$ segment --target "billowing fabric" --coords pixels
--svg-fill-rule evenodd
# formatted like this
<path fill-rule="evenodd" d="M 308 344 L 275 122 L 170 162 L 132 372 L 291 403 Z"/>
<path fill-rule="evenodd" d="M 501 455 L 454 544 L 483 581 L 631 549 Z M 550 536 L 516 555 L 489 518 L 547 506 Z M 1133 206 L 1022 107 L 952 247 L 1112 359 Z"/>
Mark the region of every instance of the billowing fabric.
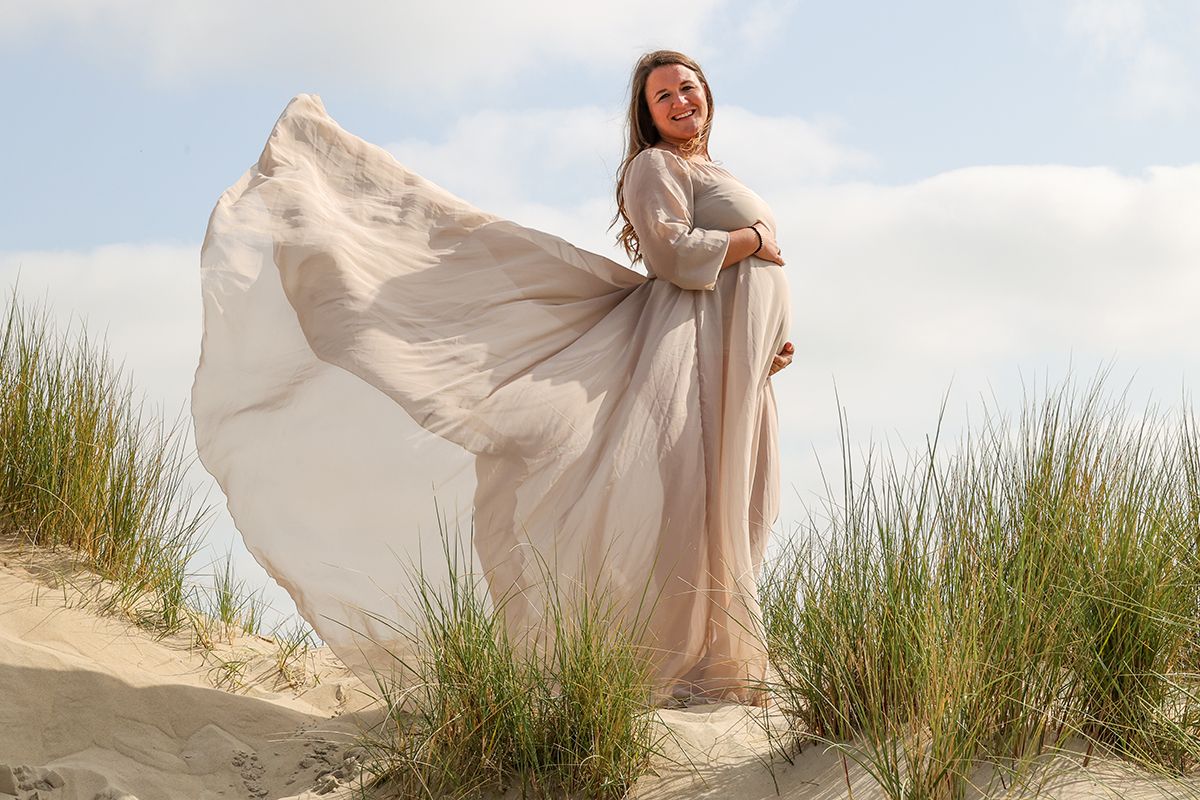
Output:
<path fill-rule="evenodd" d="M 767 372 L 788 328 L 787 285 L 781 267 L 753 257 L 721 270 L 731 230 L 774 218 L 763 201 L 719 165 L 687 161 L 656 147 L 639 154 L 628 169 L 625 196 L 650 277 L 550 235 L 480 211 L 400 165 L 389 153 L 342 130 L 313 95 L 299 95 L 281 115 L 258 162 L 217 201 L 202 249 L 205 338 L 191 398 L 198 453 L 220 484 L 250 553 L 288 590 L 305 618 L 344 661 L 362 674 L 390 668 L 385 650 L 402 649 L 414 606 L 412 570 L 420 568 L 436 588 L 447 572 L 447 550 L 484 576 L 513 633 L 539 629 L 548 574 L 559 586 L 599 589 L 629 617 L 643 614 L 644 638 L 660 691 L 703 691 L 749 698 L 765 667 L 754 583 L 779 502 L 777 413 Z"/>

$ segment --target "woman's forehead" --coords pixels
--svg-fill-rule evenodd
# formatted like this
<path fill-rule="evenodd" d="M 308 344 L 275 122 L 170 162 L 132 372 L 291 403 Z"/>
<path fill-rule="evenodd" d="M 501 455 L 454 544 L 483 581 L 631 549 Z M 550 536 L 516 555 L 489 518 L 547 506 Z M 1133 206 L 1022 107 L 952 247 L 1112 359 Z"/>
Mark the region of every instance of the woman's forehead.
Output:
<path fill-rule="evenodd" d="M 686 81 L 698 82 L 698 77 L 694 71 L 682 64 L 668 64 L 654 68 L 647 78 L 646 88 L 648 92 L 653 92 L 659 89 L 673 87 Z"/>

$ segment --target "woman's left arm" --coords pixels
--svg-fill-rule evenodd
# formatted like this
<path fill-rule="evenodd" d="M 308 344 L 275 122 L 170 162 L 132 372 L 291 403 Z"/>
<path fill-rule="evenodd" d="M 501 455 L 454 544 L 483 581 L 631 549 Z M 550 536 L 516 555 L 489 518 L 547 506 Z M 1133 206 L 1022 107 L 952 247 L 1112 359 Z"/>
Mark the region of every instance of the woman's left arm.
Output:
<path fill-rule="evenodd" d="M 773 234 L 762 221 L 757 220 L 753 225 L 730 232 L 729 245 L 722 266 L 724 268 L 737 263 L 747 257 L 754 255 L 764 260 L 773 262 L 781 266 L 785 264 Z"/>

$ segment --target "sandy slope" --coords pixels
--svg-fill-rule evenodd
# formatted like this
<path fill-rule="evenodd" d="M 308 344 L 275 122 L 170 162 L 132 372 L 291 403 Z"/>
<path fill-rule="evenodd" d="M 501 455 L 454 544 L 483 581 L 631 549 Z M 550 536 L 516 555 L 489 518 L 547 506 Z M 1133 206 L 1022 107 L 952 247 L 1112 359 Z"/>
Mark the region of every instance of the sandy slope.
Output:
<path fill-rule="evenodd" d="M 358 729 L 354 715 L 342 713 L 355 702 L 357 683 L 327 658 L 320 664 L 321 682 L 299 695 L 287 686 L 274 691 L 271 643 L 248 636 L 209 655 L 189 650 L 183 638 L 157 642 L 132 624 L 69 605 L 79 602 L 70 589 L 50 588 L 56 573 L 72 571 L 64 559 L 17 557 L 10 551 L 0 556 L 0 764 L 19 769 L 16 782 L 32 787 L 47 768 L 61 776 L 63 787 L 41 792 L 43 797 L 89 800 L 132 793 L 142 800 L 161 798 L 291 797 L 313 787 L 318 772 L 342 765 L 341 753 Z M 247 683 L 262 675 L 260 684 L 234 693 L 212 687 L 221 674 L 215 663 L 227 658 L 248 659 Z M 6 770 L 0 767 L 0 797 L 4 797 Z"/>
<path fill-rule="evenodd" d="M 113 800 L 131 795 L 144 800 L 164 798 L 311 798 L 332 782 L 318 776 L 338 767 L 342 776 L 353 775 L 353 736 L 377 717 L 359 683 L 327 653 L 318 652 L 309 667 L 320 681 L 300 691 L 278 684 L 271 660 L 272 644 L 251 636 L 207 653 L 189 650 L 185 639 L 154 640 L 135 626 L 79 607 L 73 591 L 61 588 L 61 576 L 74 571 L 67 560 L 0 547 L 0 800 L 16 796 L 24 800 Z M 664 762 L 636 787 L 635 796 L 646 800 L 705 797 L 756 800 L 779 796 L 809 800 L 881 797 L 868 775 L 825 748 L 811 744 L 788 762 L 765 766 L 766 736 L 748 709 L 731 704 L 662 711 L 669 735 Z M 1065 798 L 1199 796 L 1106 768 L 1060 774 L 1050 795 Z M 248 663 L 237 693 L 213 687 L 223 673 L 218 664 L 229 657 Z M 347 784 L 319 796 L 345 799 L 356 795 Z"/>

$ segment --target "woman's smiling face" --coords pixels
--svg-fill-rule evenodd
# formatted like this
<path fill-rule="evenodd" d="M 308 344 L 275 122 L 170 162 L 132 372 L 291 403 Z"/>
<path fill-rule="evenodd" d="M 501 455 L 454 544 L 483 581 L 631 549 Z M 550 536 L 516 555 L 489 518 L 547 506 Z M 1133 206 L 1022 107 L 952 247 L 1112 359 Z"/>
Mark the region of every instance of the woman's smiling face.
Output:
<path fill-rule="evenodd" d="M 708 115 L 708 103 L 704 87 L 695 72 L 685 66 L 676 63 L 656 67 L 646 79 L 646 100 L 653 122 L 663 140 L 674 145 L 679 145 L 695 137 L 703 128 Z"/>

